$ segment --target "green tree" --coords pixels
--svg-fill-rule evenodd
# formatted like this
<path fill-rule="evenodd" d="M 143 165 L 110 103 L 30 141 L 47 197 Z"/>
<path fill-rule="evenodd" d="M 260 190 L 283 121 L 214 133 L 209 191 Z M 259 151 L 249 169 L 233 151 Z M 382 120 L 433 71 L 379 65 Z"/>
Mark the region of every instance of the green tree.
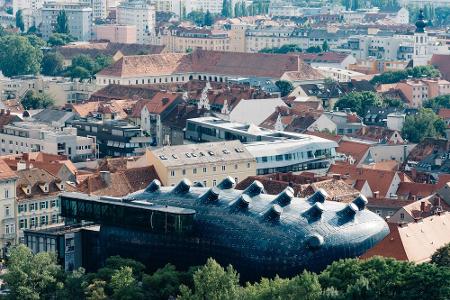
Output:
<path fill-rule="evenodd" d="M 71 79 L 75 79 L 76 78 L 82 80 L 86 79 L 90 79 L 92 75 L 91 74 L 88 70 L 84 68 L 79 66 L 75 66 L 70 68 L 68 73 L 66 75 L 70 77 Z"/>
<path fill-rule="evenodd" d="M 107 298 L 105 291 L 106 282 L 101 280 L 94 280 L 91 284 L 87 286 L 85 293 L 85 296 L 87 300 L 106 300 Z"/>
<path fill-rule="evenodd" d="M 319 46 L 312 46 L 306 49 L 307 54 L 308 53 L 318 53 L 322 52 L 322 48 Z"/>
<path fill-rule="evenodd" d="M 83 299 L 85 295 L 85 270 L 82 268 L 66 273 L 65 274 L 63 283 L 59 285 L 58 297 L 61 299 Z"/>
<path fill-rule="evenodd" d="M 420 109 L 417 115 L 411 115 L 406 117 L 402 131 L 402 135 L 411 142 L 417 143 L 421 141 L 426 137 L 440 137 L 444 136 L 445 124 L 442 119 L 437 116 L 430 108 L 424 108 Z"/>
<path fill-rule="evenodd" d="M 237 2 L 236 1 L 234 8 L 234 16 L 236 17 L 240 17 L 242 16 L 241 9 L 241 5 Z"/>
<path fill-rule="evenodd" d="M 55 33 L 65 34 L 69 34 L 68 19 L 65 10 L 60 10 L 62 11 L 59 11 L 56 22 L 55 31 Z"/>
<path fill-rule="evenodd" d="M 44 55 L 42 62 L 42 74 L 44 75 L 51 76 L 55 76 L 59 74 L 63 71 L 64 65 L 64 57 L 58 52 L 49 52 Z"/>
<path fill-rule="evenodd" d="M 194 23 L 198 26 L 204 26 L 205 17 L 205 13 L 204 13 L 201 11 L 191 11 L 187 16 L 186 18 Z"/>
<path fill-rule="evenodd" d="M 349 109 L 354 112 L 356 112 L 360 116 L 364 117 L 369 107 L 376 106 L 381 107 L 383 103 L 379 96 L 375 93 L 366 91 L 364 92 L 352 92 L 342 97 L 336 102 L 335 107 L 341 109 L 341 110 L 345 109 Z"/>
<path fill-rule="evenodd" d="M 16 13 L 16 27 L 20 29 L 21 32 L 24 32 L 25 28 L 25 25 L 23 19 L 23 15 L 22 10 L 19 9 Z"/>
<path fill-rule="evenodd" d="M 434 111 L 438 111 L 439 109 L 444 108 L 450 109 L 450 95 L 443 95 L 424 101 L 423 106 L 424 107 L 433 109 Z"/>
<path fill-rule="evenodd" d="M 280 91 L 282 97 L 289 95 L 293 89 L 293 85 L 288 81 L 283 80 L 279 80 L 275 82 L 275 84 L 278 88 Z"/>
<path fill-rule="evenodd" d="M 239 276 L 232 266 L 229 266 L 225 269 L 219 265 L 214 259 L 208 259 L 206 264 L 194 273 L 193 277 L 194 279 L 194 291 L 183 285 L 180 287 L 181 293 L 178 299 L 185 300 L 187 299 L 192 300 L 201 300 L 205 299 L 212 300 L 231 300 L 238 299 L 242 288 L 239 285 Z"/>
<path fill-rule="evenodd" d="M 21 244 L 11 249 L 7 265 L 8 271 L 3 276 L 4 281 L 6 282 L 11 292 L 9 296 L 10 299 L 51 299 L 55 291 L 58 282 L 57 278 L 61 268 L 57 264 L 55 255 L 45 252 L 34 255 L 29 248 Z"/>
<path fill-rule="evenodd" d="M 160 269 L 159 269 L 151 275 L 143 274 L 142 285 L 145 295 L 147 299 L 154 299 L 165 300 L 175 296 L 179 294 L 179 288 L 181 284 L 192 286 L 192 281 L 193 269 L 187 272 L 181 272 L 176 270 L 175 266 L 168 264 Z"/>
<path fill-rule="evenodd" d="M 25 36 L 33 47 L 37 48 L 39 50 L 47 45 L 47 43 L 41 38 L 34 34 L 26 34 Z"/>
<path fill-rule="evenodd" d="M 439 266 L 444 267 L 450 267 L 450 244 L 444 245 L 446 246 L 441 247 L 435 251 L 431 258 L 431 262 L 434 263 Z"/>
<path fill-rule="evenodd" d="M 243 299 L 250 300 L 265 300 L 280 299 L 293 300 L 298 299 L 311 300 L 320 299 L 322 292 L 321 286 L 318 280 L 318 275 L 304 271 L 301 275 L 298 275 L 290 279 L 282 279 L 277 276 L 273 279 L 262 278 L 259 283 L 252 284 L 248 284 L 243 291 Z"/>
<path fill-rule="evenodd" d="M 329 51 L 329 46 L 327 42 L 328 41 L 324 41 L 322 45 L 322 51 L 325 52 Z"/>
<path fill-rule="evenodd" d="M 48 40 L 48 44 L 51 46 L 62 46 L 72 42 L 76 40 L 75 38 L 68 34 L 55 33 L 51 35 Z"/>
<path fill-rule="evenodd" d="M 24 108 L 28 110 L 31 109 L 43 109 L 51 106 L 54 105 L 54 99 L 49 95 L 45 93 L 41 93 L 32 91 L 28 91 L 25 95 L 21 101 L 21 103 L 24 107 Z"/>
<path fill-rule="evenodd" d="M 112 295 L 113 299 L 122 300 L 133 300 L 144 299 L 142 289 L 138 285 L 136 280 L 133 275 L 133 268 L 126 266 L 122 267 L 118 270 L 112 275 L 110 285 L 112 289 L 113 293 Z"/>
<path fill-rule="evenodd" d="M 95 58 L 96 67 L 98 68 L 95 71 L 95 73 L 109 66 L 115 62 L 111 56 L 104 55 L 100 55 Z"/>
<path fill-rule="evenodd" d="M 383 101 L 383 106 L 387 107 L 402 108 L 405 106 L 405 103 L 401 100 L 393 98 L 384 98 Z"/>
<path fill-rule="evenodd" d="M 271 53 L 284 54 L 294 52 L 302 52 L 302 50 L 298 45 L 292 44 L 287 44 L 277 48 L 265 48 L 259 51 L 261 53 Z"/>
<path fill-rule="evenodd" d="M 214 23 L 214 18 L 210 12 L 208 9 L 204 17 L 204 22 L 203 22 L 205 26 L 212 26 Z"/>
<path fill-rule="evenodd" d="M 418 66 L 413 68 L 409 68 L 405 70 L 397 71 L 391 71 L 385 72 L 379 75 L 374 76 L 370 82 L 375 85 L 382 84 L 396 83 L 409 77 L 415 78 L 432 77 L 436 77 L 440 76 L 439 71 L 432 66 Z"/>
<path fill-rule="evenodd" d="M 41 50 L 32 46 L 26 37 L 15 35 L 7 35 L 0 38 L 0 69 L 4 75 L 9 77 L 11 76 L 31 74 L 37 74 L 40 70 L 40 66 L 43 55 Z"/>
<path fill-rule="evenodd" d="M 228 8 L 230 4 L 230 1 L 232 0 L 223 0 L 222 5 L 221 16 L 226 17 L 224 18 L 232 17 L 229 14 L 229 8 Z"/>
<path fill-rule="evenodd" d="M 13 15 L 13 7 L 9 6 L 11 7 L 7 7 L 5 10 L 6 13 L 10 15 Z"/>
<path fill-rule="evenodd" d="M 99 69 L 99 67 L 97 63 L 90 56 L 82 54 L 76 56 L 72 59 L 72 63 L 71 66 L 67 69 L 68 73 L 68 75 L 72 78 L 76 78 L 85 79 L 92 78 L 94 75 Z M 101 61 L 104 59 L 100 59 Z"/>

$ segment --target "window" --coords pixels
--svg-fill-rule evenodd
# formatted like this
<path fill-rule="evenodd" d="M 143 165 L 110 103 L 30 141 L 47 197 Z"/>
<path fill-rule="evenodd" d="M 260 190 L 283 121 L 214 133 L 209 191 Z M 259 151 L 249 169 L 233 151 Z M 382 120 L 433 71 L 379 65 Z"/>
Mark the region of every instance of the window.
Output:
<path fill-rule="evenodd" d="M 9 217 L 10 215 L 10 207 L 9 206 L 5 206 L 5 217 Z"/>
<path fill-rule="evenodd" d="M 217 185 L 217 181 L 215 180 L 213 180 L 213 186 L 216 186 Z"/>
<path fill-rule="evenodd" d="M 50 203 L 50 207 L 53 208 L 57 206 L 56 201 L 57 200 L 52 200 Z"/>
<path fill-rule="evenodd" d="M 5 189 L 5 198 L 9 198 L 9 189 Z"/>
<path fill-rule="evenodd" d="M 225 171 L 226 170 L 226 166 L 224 164 L 222 167 L 222 171 Z"/>
<path fill-rule="evenodd" d="M 40 219 L 40 223 L 41 227 L 42 225 L 46 225 L 48 222 L 48 216 L 41 216 Z"/>
<path fill-rule="evenodd" d="M 207 181 L 205 180 L 204 179 L 203 184 L 206 188 L 207 184 Z"/>
<path fill-rule="evenodd" d="M 29 203 L 29 211 L 33 211 L 37 209 L 37 207 L 35 203 L 31 203 L 30 205 Z"/>
<path fill-rule="evenodd" d="M 173 177 L 175 176 L 175 172 L 173 169 L 170 173 L 172 178 Z"/>
<path fill-rule="evenodd" d="M 400 215 L 400 219 L 403 220 L 405 216 L 404 213 L 401 213 Z"/>
<path fill-rule="evenodd" d="M 51 216 L 51 223 L 53 224 L 58 223 L 58 215 L 54 214 Z"/>
<path fill-rule="evenodd" d="M 10 234 L 10 225 L 6 224 L 8 225 L 5 225 L 5 234 Z"/>
<path fill-rule="evenodd" d="M 204 174 L 205 173 L 207 172 L 207 168 L 205 166 L 203 169 Z"/>
<path fill-rule="evenodd" d="M 182 175 L 186 175 L 186 170 L 184 168 L 182 171 Z"/>
<path fill-rule="evenodd" d="M 19 222 L 19 229 L 26 229 L 27 227 L 27 219 L 20 219 Z"/>
<path fill-rule="evenodd" d="M 48 202 L 46 201 L 42 202 L 40 202 L 40 209 L 44 209 L 48 208 Z"/>
<path fill-rule="evenodd" d="M 213 166 L 213 172 L 217 171 L 216 170 L 216 166 Z"/>
<path fill-rule="evenodd" d="M 193 174 L 197 174 L 197 169 L 195 167 L 193 170 Z"/>
<path fill-rule="evenodd" d="M 25 204 L 19 204 L 18 207 L 18 211 L 19 213 L 24 212 L 28 211 L 27 210 L 27 205 Z"/>
<path fill-rule="evenodd" d="M 238 165 L 236 163 L 234 166 L 235 171 L 236 170 L 238 169 Z"/>
<path fill-rule="evenodd" d="M 251 163 L 247 163 L 247 168 L 250 168 L 251 167 Z"/>

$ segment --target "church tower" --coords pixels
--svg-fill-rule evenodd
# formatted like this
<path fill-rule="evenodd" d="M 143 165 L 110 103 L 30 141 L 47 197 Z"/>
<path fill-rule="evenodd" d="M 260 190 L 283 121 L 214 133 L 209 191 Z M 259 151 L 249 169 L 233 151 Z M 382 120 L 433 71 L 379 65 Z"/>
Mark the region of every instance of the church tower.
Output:
<path fill-rule="evenodd" d="M 424 18 L 423 10 L 420 11 L 417 22 L 415 23 L 416 29 L 414 35 L 414 47 L 413 62 L 413 66 L 423 66 L 427 65 L 430 58 L 428 54 L 428 35 L 425 29 L 426 25 Z"/>

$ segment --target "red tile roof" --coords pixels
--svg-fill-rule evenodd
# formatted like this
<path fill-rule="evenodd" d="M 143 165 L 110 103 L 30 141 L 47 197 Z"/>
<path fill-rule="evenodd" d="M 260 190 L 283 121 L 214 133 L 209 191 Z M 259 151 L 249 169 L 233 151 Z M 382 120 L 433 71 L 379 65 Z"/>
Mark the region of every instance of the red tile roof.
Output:
<path fill-rule="evenodd" d="M 369 150 L 370 146 L 369 144 L 355 142 L 353 141 L 342 141 L 339 143 L 339 147 L 336 148 L 336 152 L 339 153 L 344 154 L 348 157 L 350 157 L 351 156 L 354 160 L 355 158 L 355 164 L 357 164 L 361 162 L 368 150 Z"/>
<path fill-rule="evenodd" d="M 2 160 L 0 160 L 0 180 L 15 178 L 17 177 L 16 173 L 9 167 L 7 163 Z"/>
<path fill-rule="evenodd" d="M 280 78 L 285 72 L 292 71 L 297 71 L 303 74 L 303 79 L 315 79 L 324 77 L 308 65 L 304 63 L 295 55 L 287 55 L 255 53 L 243 53 L 197 50 L 192 53 L 187 54 L 173 53 L 133 56 L 125 56 L 112 65 L 99 72 L 98 75 L 103 76 L 128 77 L 133 76 L 156 76 L 177 74 L 184 73 L 203 73 L 229 75 L 250 76 L 276 78 Z"/>
<path fill-rule="evenodd" d="M 448 54 L 433 54 L 432 58 L 431 59 L 431 65 L 435 66 L 440 72 L 443 78 L 450 81 L 450 55 Z"/>
<path fill-rule="evenodd" d="M 450 109 L 442 108 L 438 110 L 440 111 L 439 112 L 438 114 L 442 119 L 446 120 L 450 119 Z M 450 62 L 449 63 L 450 65 Z"/>
<path fill-rule="evenodd" d="M 397 192 L 397 196 L 403 199 L 413 200 L 415 199 L 419 199 L 430 196 L 431 195 L 439 189 L 437 184 L 432 184 L 420 183 L 412 182 L 401 182 L 399 185 Z"/>
<path fill-rule="evenodd" d="M 166 109 L 171 106 L 173 102 L 177 100 L 181 100 L 181 96 L 179 94 L 173 93 L 161 92 L 159 92 L 153 96 L 151 100 L 145 103 L 144 107 L 146 107 L 150 114 L 160 114 Z"/>
<path fill-rule="evenodd" d="M 379 192 L 381 197 L 390 197 L 387 194 L 393 180 L 396 174 L 400 174 L 400 172 L 359 168 L 353 165 L 343 164 L 333 164 L 328 171 L 328 175 L 335 174 L 339 174 L 352 180 L 356 182 L 358 180 L 366 180 L 371 188 L 372 192 Z"/>
<path fill-rule="evenodd" d="M 362 259 L 367 259 L 376 256 L 392 257 L 398 260 L 409 260 L 407 255 L 400 236 L 398 229 L 399 229 L 397 224 L 389 224 L 390 234 L 386 237 L 374 247 L 361 256 Z"/>

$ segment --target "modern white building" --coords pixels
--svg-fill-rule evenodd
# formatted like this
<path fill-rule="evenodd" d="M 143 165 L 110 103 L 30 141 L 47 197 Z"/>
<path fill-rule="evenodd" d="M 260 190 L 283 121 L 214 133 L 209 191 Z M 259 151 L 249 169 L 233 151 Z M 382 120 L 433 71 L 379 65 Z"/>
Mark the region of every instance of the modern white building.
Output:
<path fill-rule="evenodd" d="M 90 7 L 92 8 L 93 17 L 94 21 L 96 19 L 105 19 L 107 16 L 107 1 L 105 0 L 79 0 L 80 3 Z"/>
<path fill-rule="evenodd" d="M 146 0 L 128 0 L 121 2 L 117 9 L 117 23 L 121 25 L 132 25 L 136 26 L 136 37 L 137 43 L 142 44 L 149 44 L 151 36 L 154 35 L 155 30 L 156 14 L 155 6 Z"/>
<path fill-rule="evenodd" d="M 65 10 L 68 20 L 69 33 L 79 41 L 88 41 L 92 39 L 93 15 L 93 9 L 84 4 L 64 2 L 45 2 L 41 10 L 42 16 L 41 32 L 44 39 L 48 40 L 53 33 L 55 29 L 57 17 L 60 11 Z"/>
<path fill-rule="evenodd" d="M 182 10 L 185 10 L 187 14 L 193 11 L 201 11 L 205 12 L 210 11 L 210 13 L 215 14 L 220 14 L 223 6 L 223 0 L 184 0 L 182 4 Z M 232 6 L 234 9 L 234 5 L 235 1 L 232 1 Z"/>
<path fill-rule="evenodd" d="M 77 136 L 77 129 L 70 127 L 60 129 L 42 123 L 27 121 L 22 122 L 16 122 L 4 126 L 0 132 L 0 155 L 18 154 L 30 152 L 38 152 L 40 151 L 52 154 L 65 155 L 70 159 L 75 160 L 84 160 L 96 157 L 96 148 L 95 139 L 90 137 L 83 137 Z"/>
<path fill-rule="evenodd" d="M 320 72 L 321 74 L 327 78 L 330 78 L 336 81 L 341 82 L 349 82 L 353 79 L 357 79 L 357 78 L 362 76 L 366 76 L 367 75 L 359 72 L 339 68 L 327 67 L 312 67 L 314 68 Z"/>
<path fill-rule="evenodd" d="M 225 140 L 239 140 L 243 143 L 245 148 L 255 157 L 257 164 L 257 175 L 279 172 L 297 172 L 307 170 L 314 170 L 327 168 L 334 159 L 336 153 L 335 148 L 338 146 L 336 142 L 314 136 L 287 132 L 283 132 L 262 128 L 252 124 L 246 124 L 226 121 L 215 117 L 202 117 L 187 120 L 186 138 L 198 142 L 209 142 Z"/>

